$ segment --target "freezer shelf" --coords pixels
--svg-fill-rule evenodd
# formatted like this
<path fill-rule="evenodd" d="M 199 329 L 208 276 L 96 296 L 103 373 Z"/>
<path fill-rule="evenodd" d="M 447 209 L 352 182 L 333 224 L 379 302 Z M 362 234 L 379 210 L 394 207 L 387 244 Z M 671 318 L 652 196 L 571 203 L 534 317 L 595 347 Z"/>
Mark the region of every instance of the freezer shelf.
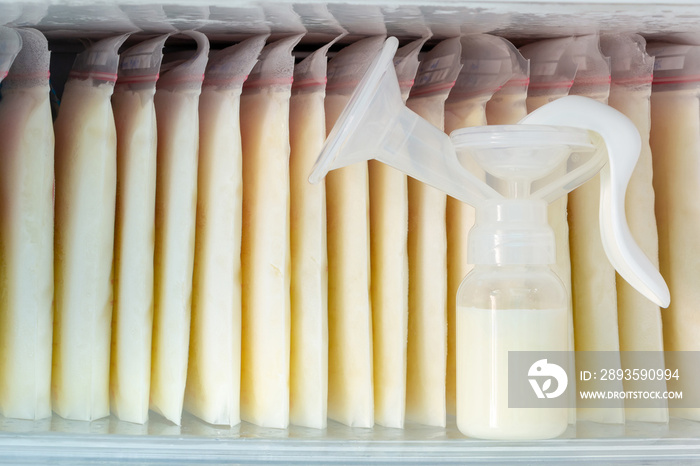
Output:
<path fill-rule="evenodd" d="M 210 463 L 233 462 L 241 464 L 358 464 L 373 463 L 416 464 L 513 463 L 562 463 L 570 461 L 589 463 L 677 464 L 700 460 L 700 424 L 675 418 L 667 426 L 633 422 L 617 426 L 580 422 L 558 439 L 534 442 L 487 441 L 467 439 L 460 435 L 451 418 L 447 430 L 410 425 L 404 430 L 382 428 L 352 429 L 330 421 L 327 431 L 291 427 L 287 430 L 264 429 L 245 423 L 229 429 L 213 427 L 185 413 L 181 428 L 155 417 L 145 427 L 122 422 L 112 417 L 89 423 L 53 419 L 34 422 L 0 418 L 0 461 L 15 464 L 44 462 L 55 464 L 134 463 L 143 464 Z M 145 29 L 151 32 L 167 32 L 172 26 L 201 28 L 213 38 L 224 42 L 237 39 L 239 34 L 295 32 L 299 26 L 307 27 L 317 40 L 325 34 L 331 38 L 337 24 L 346 28 L 352 35 L 389 34 L 407 38 L 422 34 L 428 27 L 436 39 L 468 32 L 489 32 L 516 39 L 566 35 L 574 33 L 623 31 L 653 34 L 674 31 L 699 31 L 700 5 L 694 0 L 656 1 L 652 0 L 584 1 L 463 1 L 441 0 L 434 2 L 364 0 L 363 5 L 338 3 L 297 3 L 287 0 L 272 4 L 234 0 L 171 0 L 139 8 L 141 0 L 125 0 L 118 3 L 73 0 L 37 1 L 0 0 L 0 19 L 20 25 L 38 27 L 54 41 Z M 246 21 L 232 21 L 236 15 L 246 13 Z M 307 11 L 322 16 L 305 16 Z"/>
<path fill-rule="evenodd" d="M 100 464 L 211 464 L 224 462 L 242 464 L 463 464 L 467 462 L 497 464 L 518 462 L 559 464 L 572 461 L 603 464 L 617 463 L 676 464 L 700 460 L 700 423 L 673 418 L 668 425 L 629 422 L 625 425 L 605 425 L 582 421 L 569 428 L 562 437 L 548 441 L 526 442 L 473 440 L 464 438 L 457 430 L 452 417 L 446 429 L 407 424 L 405 430 L 377 427 L 373 429 L 350 428 L 331 421 L 324 431 L 292 426 L 288 430 L 262 428 L 246 423 L 231 428 L 211 426 L 186 413 L 181 428 L 155 416 L 144 426 L 119 421 L 112 417 L 89 423 L 63 420 L 57 416 L 43 421 L 23 421 L 0 418 L 0 459 L 8 463 Z"/>

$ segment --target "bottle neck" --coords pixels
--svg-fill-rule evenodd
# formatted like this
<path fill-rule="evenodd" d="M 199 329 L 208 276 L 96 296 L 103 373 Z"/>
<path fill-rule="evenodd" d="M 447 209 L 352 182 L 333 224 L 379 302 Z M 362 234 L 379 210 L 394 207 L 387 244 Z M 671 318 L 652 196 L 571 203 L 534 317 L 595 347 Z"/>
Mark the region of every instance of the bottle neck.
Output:
<path fill-rule="evenodd" d="M 477 210 L 475 224 L 469 233 L 468 246 L 469 263 L 477 265 L 545 265 L 554 264 L 556 260 L 554 233 L 547 221 L 547 203 L 541 200 L 523 199 L 499 199 L 487 203 Z"/>

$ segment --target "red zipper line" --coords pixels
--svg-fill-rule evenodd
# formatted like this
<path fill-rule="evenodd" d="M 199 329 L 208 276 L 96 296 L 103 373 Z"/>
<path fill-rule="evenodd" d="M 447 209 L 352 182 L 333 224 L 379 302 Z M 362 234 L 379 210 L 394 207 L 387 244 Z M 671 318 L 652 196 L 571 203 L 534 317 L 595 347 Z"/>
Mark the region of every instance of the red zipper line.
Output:
<path fill-rule="evenodd" d="M 690 75 L 686 76 L 676 76 L 666 77 L 654 76 L 653 80 L 653 84 L 677 84 L 699 82 L 700 80 L 700 75 Z"/>
<path fill-rule="evenodd" d="M 117 79 L 117 74 L 102 72 L 95 72 L 91 71 L 87 72 L 75 71 L 71 71 L 69 75 L 70 78 L 85 79 L 93 78 L 109 82 L 115 82 Z"/>
<path fill-rule="evenodd" d="M 324 77 L 323 80 L 308 79 L 300 81 L 293 81 L 293 88 L 296 89 L 325 85 L 327 84 L 327 77 Z"/>
<path fill-rule="evenodd" d="M 212 85 L 216 86 L 217 85 L 226 85 L 235 83 L 242 84 L 248 79 L 248 75 L 242 76 L 236 76 L 229 78 L 213 78 L 205 75 L 204 84 L 208 86 Z"/>
<path fill-rule="evenodd" d="M 4 79 L 8 74 L 10 72 L 6 71 L 1 75 L 0 74 L 0 79 Z"/>
<path fill-rule="evenodd" d="M 274 79 L 261 79 L 249 81 L 246 81 L 245 86 L 250 88 L 251 87 L 261 87 L 275 85 L 291 85 L 293 82 L 293 78 L 278 78 Z"/>
<path fill-rule="evenodd" d="M 623 78 L 619 79 L 613 78 L 611 84 L 622 85 L 647 84 L 653 82 L 653 75 L 651 74 L 649 75 L 640 77 L 630 78 Z"/>
<path fill-rule="evenodd" d="M 144 82 L 156 82 L 159 78 L 159 73 L 154 74 L 156 75 L 150 74 L 152 75 L 140 75 L 117 77 L 117 84 L 141 83 Z"/>
<path fill-rule="evenodd" d="M 569 88 L 573 85 L 574 81 L 572 80 L 570 81 L 566 81 L 544 82 L 530 82 L 529 89 L 550 89 Z"/>
<path fill-rule="evenodd" d="M 403 81 L 399 81 L 399 85 L 400 89 L 402 86 L 403 88 L 410 87 L 408 88 L 412 87 L 415 81 L 416 80 L 405 80 Z"/>
<path fill-rule="evenodd" d="M 418 97 L 423 95 L 430 94 L 440 91 L 452 89 L 455 85 L 457 81 L 451 81 L 453 82 L 439 84 L 428 86 L 424 88 L 418 88 L 418 90 L 411 92 L 410 97 Z"/>

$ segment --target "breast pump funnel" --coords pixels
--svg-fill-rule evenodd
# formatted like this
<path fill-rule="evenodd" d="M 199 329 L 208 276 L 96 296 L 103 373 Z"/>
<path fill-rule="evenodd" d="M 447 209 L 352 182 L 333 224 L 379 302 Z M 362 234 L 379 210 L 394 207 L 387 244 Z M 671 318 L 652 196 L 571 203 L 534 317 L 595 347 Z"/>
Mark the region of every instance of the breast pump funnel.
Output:
<path fill-rule="evenodd" d="M 312 183 L 320 182 L 329 171 L 356 163 L 375 159 L 393 167 L 418 180 L 440 189 L 451 196 L 475 206 L 481 205 L 485 199 L 500 195 L 459 164 L 450 137 L 406 107 L 403 102 L 393 63 L 393 57 L 398 47 L 398 39 L 390 37 L 358 85 L 356 91 L 335 124 L 326 141 L 309 178 Z"/>

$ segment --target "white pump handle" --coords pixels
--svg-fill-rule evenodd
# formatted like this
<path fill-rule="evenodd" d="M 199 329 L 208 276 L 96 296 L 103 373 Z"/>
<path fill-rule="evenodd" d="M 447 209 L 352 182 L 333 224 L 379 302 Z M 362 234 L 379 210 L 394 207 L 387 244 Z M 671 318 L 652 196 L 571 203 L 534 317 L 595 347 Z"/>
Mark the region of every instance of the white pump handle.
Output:
<path fill-rule="evenodd" d="M 613 266 L 624 279 L 647 298 L 663 307 L 667 307 L 670 302 L 670 292 L 663 278 L 636 243 L 628 227 L 625 211 L 625 194 L 628 183 L 638 159 L 641 146 L 639 132 L 631 121 L 618 111 L 602 103 L 579 96 L 567 96 L 550 103 L 533 112 L 522 120 L 519 124 L 555 125 L 576 127 L 597 132 L 604 140 L 609 159 L 600 172 L 600 203 L 599 212 L 601 239 L 606 253 Z"/>

